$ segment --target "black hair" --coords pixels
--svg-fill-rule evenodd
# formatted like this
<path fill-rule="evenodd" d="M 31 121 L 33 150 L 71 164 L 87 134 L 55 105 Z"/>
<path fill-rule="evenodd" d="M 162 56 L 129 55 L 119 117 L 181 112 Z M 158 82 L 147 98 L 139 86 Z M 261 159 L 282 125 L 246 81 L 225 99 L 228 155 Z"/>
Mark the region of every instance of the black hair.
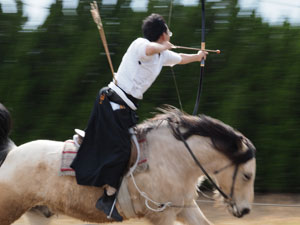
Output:
<path fill-rule="evenodd" d="M 12 142 L 8 137 L 9 134 L 11 129 L 11 119 L 9 111 L 5 108 L 5 106 L 0 103 L 0 166 L 1 166 L 5 159 L 8 153 L 11 149 L 10 147 L 12 146 Z"/>
<path fill-rule="evenodd" d="M 1 144 L 7 140 L 9 133 L 11 129 L 11 117 L 9 112 L 4 105 L 0 103 L 0 144 Z"/>
<path fill-rule="evenodd" d="M 152 14 L 143 20 L 142 30 L 143 32 L 144 37 L 150 41 L 157 41 L 162 34 L 167 31 L 167 27 L 164 19 L 161 15 L 152 13 L 154 14 Z"/>

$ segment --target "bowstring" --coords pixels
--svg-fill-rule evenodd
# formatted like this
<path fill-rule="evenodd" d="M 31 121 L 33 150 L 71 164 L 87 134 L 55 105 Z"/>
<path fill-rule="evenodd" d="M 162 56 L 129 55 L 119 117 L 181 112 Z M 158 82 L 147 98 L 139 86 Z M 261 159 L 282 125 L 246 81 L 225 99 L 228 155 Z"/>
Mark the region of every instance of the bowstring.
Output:
<path fill-rule="evenodd" d="M 183 111 L 182 103 L 181 100 L 179 91 L 175 75 L 173 67 L 170 67 L 174 83 L 176 91 L 179 104 L 181 111 Z M 169 14 L 168 19 L 168 26 L 170 29 L 171 25 L 171 20 L 173 5 L 173 0 L 170 0 Z"/>

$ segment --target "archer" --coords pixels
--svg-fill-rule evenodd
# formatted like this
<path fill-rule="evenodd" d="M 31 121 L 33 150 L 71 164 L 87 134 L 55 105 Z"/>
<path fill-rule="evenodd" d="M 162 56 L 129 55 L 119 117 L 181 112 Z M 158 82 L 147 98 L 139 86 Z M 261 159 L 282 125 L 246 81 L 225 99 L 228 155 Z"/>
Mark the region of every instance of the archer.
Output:
<path fill-rule="evenodd" d="M 112 82 L 107 87 L 103 87 L 98 93 L 94 105 L 86 130 L 86 134 L 80 147 L 77 156 L 72 164 L 72 168 L 76 171 L 76 177 L 78 184 L 101 187 L 105 187 L 104 195 L 100 197 L 96 204 L 97 208 L 118 221 L 122 221 L 122 217 L 114 206 L 117 191 L 121 184 L 122 177 L 128 164 L 131 151 L 131 145 L 129 129 L 137 124 L 138 121 L 136 111 L 138 107 L 138 102 L 143 99 L 143 95 L 152 84 L 160 73 L 163 66 L 173 66 L 177 64 L 185 64 L 193 62 L 199 62 L 203 59 L 206 59 L 207 51 L 200 51 L 196 54 L 188 54 L 176 53 L 170 50 L 175 46 L 169 41 L 172 34 L 162 16 L 157 14 L 152 14 L 143 21 L 142 30 L 144 38 L 140 37 L 133 41 L 127 50 L 117 71 Z M 97 7 L 92 7 L 91 11 L 95 21 L 101 19 Z"/>

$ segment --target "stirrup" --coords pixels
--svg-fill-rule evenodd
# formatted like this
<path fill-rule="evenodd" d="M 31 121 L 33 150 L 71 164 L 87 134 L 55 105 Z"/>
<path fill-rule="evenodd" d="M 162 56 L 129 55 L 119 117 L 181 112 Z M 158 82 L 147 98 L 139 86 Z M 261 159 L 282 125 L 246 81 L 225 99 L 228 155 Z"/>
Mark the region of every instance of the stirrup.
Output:
<path fill-rule="evenodd" d="M 112 196 L 108 196 L 106 193 L 106 191 L 104 191 L 104 193 L 102 197 L 100 197 L 96 203 L 96 208 L 102 211 L 107 215 L 107 219 L 113 219 L 120 222 L 124 219 L 123 218 L 119 213 L 115 205 L 116 203 L 116 194 Z"/>
<path fill-rule="evenodd" d="M 80 138 L 81 136 L 82 140 L 85 136 L 85 131 L 81 130 L 76 128 L 75 130 L 74 128 L 75 133 L 79 135 Z"/>
<path fill-rule="evenodd" d="M 82 130 L 78 129 L 74 129 L 74 130 L 76 134 L 74 135 L 73 136 L 73 140 L 77 148 L 79 148 L 83 141 L 83 139 L 85 136 L 85 132 Z"/>

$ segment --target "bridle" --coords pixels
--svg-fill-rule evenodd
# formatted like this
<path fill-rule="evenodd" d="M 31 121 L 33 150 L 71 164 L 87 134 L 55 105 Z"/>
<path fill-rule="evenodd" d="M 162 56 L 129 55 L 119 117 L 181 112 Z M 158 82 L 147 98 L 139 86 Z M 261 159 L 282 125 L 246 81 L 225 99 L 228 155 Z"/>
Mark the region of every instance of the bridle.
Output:
<path fill-rule="evenodd" d="M 219 190 L 218 191 L 229 205 L 232 207 L 236 205 L 233 199 L 234 195 L 234 189 L 236 181 L 236 179 L 238 171 L 240 165 L 245 163 L 255 157 L 255 149 L 252 148 L 248 142 L 245 143 L 248 148 L 245 152 L 241 153 L 232 160 L 233 162 L 226 166 L 220 169 L 215 171 L 214 174 L 217 174 L 232 166 L 235 166 L 234 172 L 232 178 L 232 183 L 231 187 L 230 194 L 228 195 L 221 189 L 211 177 L 196 157 L 192 150 L 186 141 L 179 129 L 179 126 L 174 126 L 172 121 L 168 120 L 169 124 L 172 130 L 180 139 L 184 144 L 186 148 L 192 157 L 197 166 L 201 169 L 204 174 L 211 183 L 215 189 Z"/>
<path fill-rule="evenodd" d="M 234 188 L 238 171 L 239 165 L 245 163 L 251 159 L 255 157 L 255 151 L 248 142 L 245 143 L 249 149 L 247 151 L 234 157 L 233 163 L 230 164 L 214 172 L 216 174 L 221 172 L 235 164 L 235 169 L 232 180 L 232 184 L 230 194 L 229 196 L 217 185 L 204 168 L 196 157 L 183 136 L 179 129 L 179 126 L 174 127 L 173 123 L 175 123 L 169 118 L 167 121 L 172 130 L 175 137 L 183 142 L 186 148 L 192 157 L 194 161 L 208 179 L 224 198 L 226 203 L 230 205 L 233 209 L 236 208 L 236 204 L 233 199 L 234 195 Z M 145 198 L 145 204 L 148 209 L 154 212 L 160 212 L 164 211 L 167 207 L 180 208 L 189 208 L 196 207 L 193 205 L 176 205 L 171 202 L 160 203 L 150 198 L 145 192 L 141 191 L 135 181 L 133 173 L 134 169 L 130 171 L 130 175 L 132 179 L 134 185 L 136 189 L 140 194 L 141 196 Z M 154 208 L 147 203 L 150 202 L 158 208 Z M 135 137 L 136 146 L 139 146 Z M 137 156 L 137 163 L 139 159 Z"/>

